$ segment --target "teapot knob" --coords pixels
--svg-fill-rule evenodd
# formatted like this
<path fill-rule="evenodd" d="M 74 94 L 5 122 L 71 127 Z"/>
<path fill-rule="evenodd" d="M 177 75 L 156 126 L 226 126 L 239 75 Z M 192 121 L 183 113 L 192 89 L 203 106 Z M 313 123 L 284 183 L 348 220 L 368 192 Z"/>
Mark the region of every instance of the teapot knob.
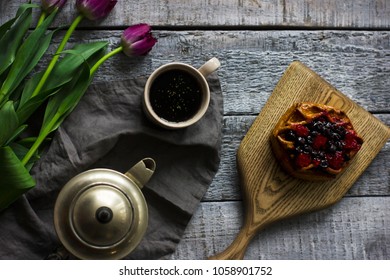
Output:
<path fill-rule="evenodd" d="M 156 164 L 154 160 L 151 158 L 144 158 L 136 164 L 129 170 L 125 173 L 125 175 L 135 182 L 140 189 L 149 181 L 154 172 L 156 168 Z"/>
<path fill-rule="evenodd" d="M 113 213 L 111 209 L 111 208 L 103 206 L 96 210 L 96 218 L 100 223 L 105 224 L 111 221 L 113 217 Z"/>

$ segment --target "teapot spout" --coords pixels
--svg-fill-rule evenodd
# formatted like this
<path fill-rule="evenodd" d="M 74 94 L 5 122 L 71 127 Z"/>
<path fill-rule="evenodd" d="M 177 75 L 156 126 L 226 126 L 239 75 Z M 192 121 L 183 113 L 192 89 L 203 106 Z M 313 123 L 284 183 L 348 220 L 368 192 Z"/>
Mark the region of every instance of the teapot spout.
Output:
<path fill-rule="evenodd" d="M 144 158 L 136 164 L 129 170 L 125 173 L 125 175 L 135 182 L 138 186 L 140 189 L 149 181 L 155 170 L 156 166 L 156 165 L 155 161 L 151 158 Z"/>

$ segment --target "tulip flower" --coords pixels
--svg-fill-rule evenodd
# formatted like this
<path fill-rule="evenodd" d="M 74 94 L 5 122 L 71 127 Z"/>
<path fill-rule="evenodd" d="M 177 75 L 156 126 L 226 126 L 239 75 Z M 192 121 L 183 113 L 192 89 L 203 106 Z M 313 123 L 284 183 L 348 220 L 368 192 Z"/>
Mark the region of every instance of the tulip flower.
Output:
<path fill-rule="evenodd" d="M 121 46 L 115 49 L 100 59 L 91 69 L 91 77 L 101 64 L 109 58 L 118 53 L 123 52 L 128 56 L 140 56 L 145 55 L 150 52 L 153 47 L 157 41 L 151 34 L 151 27 L 147 24 L 137 24 L 127 28 L 123 33 L 121 39 Z"/>
<path fill-rule="evenodd" d="M 115 0 L 76 0 L 76 6 L 79 12 L 87 18 L 91 20 L 98 20 L 103 18 L 107 16 L 116 4 L 118 2 Z"/>
<path fill-rule="evenodd" d="M 126 55 L 130 56 L 134 56 L 145 55 L 150 51 L 157 41 L 156 39 L 152 37 L 151 32 L 151 27 L 147 24 L 139 24 L 128 27 L 125 31 L 122 36 L 122 43 L 123 51 Z"/>
<path fill-rule="evenodd" d="M 56 9 L 62 8 L 67 1 L 68 0 L 41 0 L 41 3 L 42 9 L 48 13 L 50 13 L 52 12 Z"/>
<path fill-rule="evenodd" d="M 41 6 L 42 10 L 36 28 L 37 28 L 42 24 L 45 19 L 47 15 L 48 14 L 52 14 L 50 13 L 56 12 L 61 8 L 62 8 L 67 1 L 68 0 L 41 0 Z"/>

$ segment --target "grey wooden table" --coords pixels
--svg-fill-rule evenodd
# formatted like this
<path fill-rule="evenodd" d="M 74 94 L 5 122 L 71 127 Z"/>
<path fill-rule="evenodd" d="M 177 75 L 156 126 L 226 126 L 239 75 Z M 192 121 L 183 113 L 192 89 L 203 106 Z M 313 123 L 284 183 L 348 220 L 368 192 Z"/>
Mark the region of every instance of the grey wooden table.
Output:
<path fill-rule="evenodd" d="M 222 154 L 220 168 L 171 259 L 204 259 L 225 249 L 232 241 L 241 227 L 243 218 L 243 208 L 235 160 L 238 146 L 286 68 L 294 60 L 300 60 L 353 100 L 390 127 L 390 0 L 296 0 L 292 1 L 278 0 L 193 0 L 121 0 L 107 19 L 97 24 L 83 22 L 71 40 L 85 40 L 106 39 L 116 45 L 123 29 L 129 25 L 144 22 L 151 24 L 159 41 L 151 53 L 141 60 L 125 60 L 115 57 L 102 66 L 95 80 L 115 80 L 150 74 L 152 70 L 164 63 L 177 60 L 198 66 L 215 55 L 223 64 L 218 72 L 224 96 L 224 116 Z M 385 146 L 369 167 L 341 201 L 331 208 L 278 223 L 262 231 L 251 243 L 246 254 L 246 259 L 390 259 L 390 141 Z M 0 1 L 0 23 L 4 22 L 14 14 L 22 0 Z M 73 1 L 68 1 L 57 21 L 57 26 L 67 24 L 75 17 Z"/>

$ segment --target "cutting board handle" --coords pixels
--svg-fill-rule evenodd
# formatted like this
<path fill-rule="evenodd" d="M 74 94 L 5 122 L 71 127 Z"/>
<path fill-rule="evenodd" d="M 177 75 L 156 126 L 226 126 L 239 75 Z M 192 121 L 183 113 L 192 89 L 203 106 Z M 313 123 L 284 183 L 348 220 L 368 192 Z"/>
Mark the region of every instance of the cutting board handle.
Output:
<path fill-rule="evenodd" d="M 240 231 L 235 239 L 231 244 L 231 245 L 224 250 L 224 251 L 208 258 L 211 260 L 242 260 L 244 257 L 247 247 L 252 239 L 254 235 L 254 233 L 249 226 L 244 226 Z"/>

